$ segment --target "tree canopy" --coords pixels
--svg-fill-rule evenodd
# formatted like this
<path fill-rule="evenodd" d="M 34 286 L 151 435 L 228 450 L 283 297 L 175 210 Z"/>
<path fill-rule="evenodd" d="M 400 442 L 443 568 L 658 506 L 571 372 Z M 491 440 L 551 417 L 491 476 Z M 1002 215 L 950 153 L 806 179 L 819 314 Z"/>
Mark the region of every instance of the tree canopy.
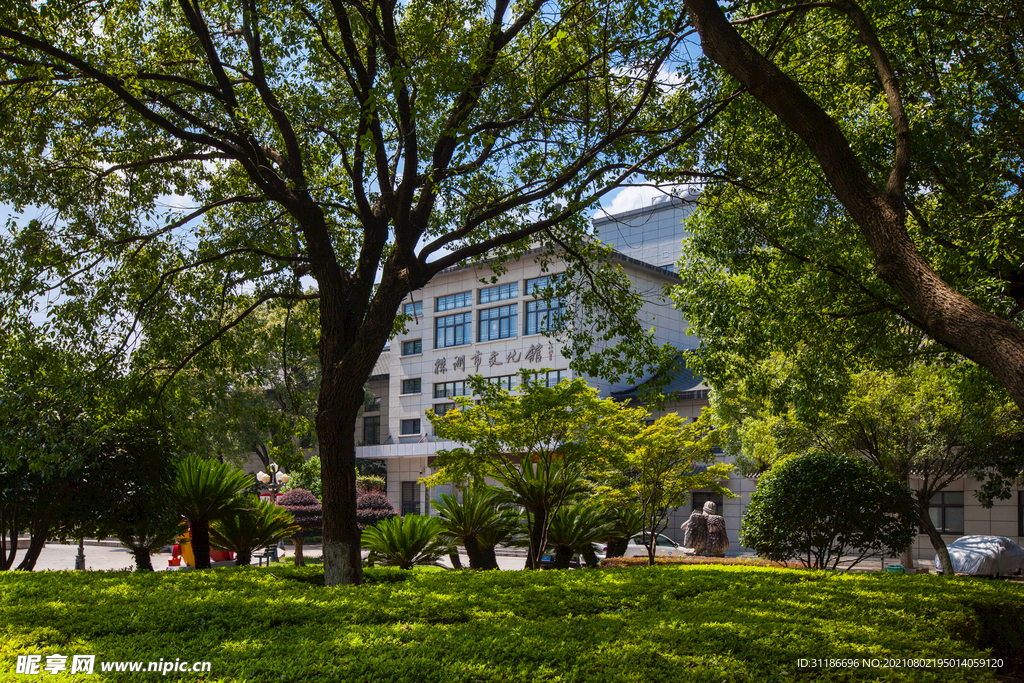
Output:
<path fill-rule="evenodd" d="M 827 392 L 845 364 L 863 361 L 890 366 L 951 349 L 989 369 L 1024 408 L 1024 272 L 1022 268 L 1020 99 L 1024 86 L 1020 64 L 1024 18 L 1017 3 L 898 0 L 859 5 L 854 2 L 803 3 L 787 7 L 761 2 L 734 3 L 725 11 L 715 2 L 687 0 L 686 7 L 698 29 L 707 59 L 703 81 L 716 93 L 745 89 L 705 139 L 704 158 L 731 181 L 705 193 L 702 211 L 691 225 L 694 235 L 679 272 L 685 282 L 677 299 L 709 350 L 704 371 L 712 380 L 746 370 L 738 358 L 761 359 L 774 350 L 800 347 L 807 380 L 818 393 Z"/>
<path fill-rule="evenodd" d="M 684 66 L 685 18 L 675 7 L 632 0 L 596 6 L 544 0 L 523 3 L 377 2 L 153 2 L 35 3 L 19 0 L 0 12 L 1 197 L 21 212 L 0 237 L 3 253 L 18 255 L 0 263 L 4 316 L 24 315 L 46 303 L 52 328 L 113 359 L 135 349 L 166 382 L 188 364 L 202 364 L 208 350 L 232 345 L 227 333 L 267 301 L 319 298 L 319 357 L 322 371 L 316 422 L 323 472 L 325 574 L 328 585 L 361 581 L 355 506 L 353 430 L 366 379 L 388 338 L 403 324 L 397 312 L 403 298 L 446 268 L 486 257 L 500 264 L 538 243 L 576 259 L 579 280 L 612 285 L 590 302 L 610 309 L 593 320 L 608 324 L 650 364 L 663 359 L 632 315 L 640 304 L 611 265 L 588 265 L 583 210 L 639 174 L 660 177 L 653 160 L 671 158 L 675 177 L 693 164 L 683 147 L 724 104 L 693 99 Z M 614 354 L 587 358 L 615 375 L 626 367 Z"/>

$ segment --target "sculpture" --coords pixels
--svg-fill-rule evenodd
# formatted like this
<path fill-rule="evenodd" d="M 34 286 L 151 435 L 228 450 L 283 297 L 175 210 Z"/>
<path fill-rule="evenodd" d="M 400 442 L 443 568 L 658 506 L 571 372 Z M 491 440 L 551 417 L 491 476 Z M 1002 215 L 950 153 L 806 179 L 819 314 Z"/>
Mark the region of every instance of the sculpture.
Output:
<path fill-rule="evenodd" d="M 681 527 L 684 532 L 683 547 L 690 550 L 694 555 L 702 555 L 723 556 L 730 546 L 723 517 L 716 514 L 718 508 L 714 502 L 709 501 L 704 504 L 703 510 L 694 510 L 688 519 Z"/>
<path fill-rule="evenodd" d="M 707 519 L 707 539 L 705 549 L 706 554 L 714 556 L 723 556 L 730 546 L 723 516 L 716 515 L 717 509 L 715 502 L 707 501 L 704 506 L 704 513 Z"/>

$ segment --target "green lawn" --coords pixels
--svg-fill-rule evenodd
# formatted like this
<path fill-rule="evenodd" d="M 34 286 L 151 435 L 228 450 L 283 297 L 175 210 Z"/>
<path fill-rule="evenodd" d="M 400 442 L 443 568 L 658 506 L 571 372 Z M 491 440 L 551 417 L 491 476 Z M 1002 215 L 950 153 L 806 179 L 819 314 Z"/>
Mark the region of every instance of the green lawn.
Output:
<path fill-rule="evenodd" d="M 27 681 L 34 677 L 14 674 L 18 654 L 96 654 L 97 675 L 42 675 L 37 680 L 388 681 L 517 682 L 606 681 L 995 680 L 993 671 L 970 668 L 797 668 L 798 659 L 1004 658 L 1007 672 L 1023 678 L 1024 585 L 992 581 L 875 574 L 837 574 L 737 566 L 667 566 L 654 568 L 552 572 L 404 572 L 388 569 L 369 570 L 367 586 L 324 589 L 321 567 L 246 568 L 153 574 L 62 572 L 0 574 L 0 679 Z M 113 660 L 157 661 L 212 661 L 210 674 L 99 673 L 100 663 Z"/>

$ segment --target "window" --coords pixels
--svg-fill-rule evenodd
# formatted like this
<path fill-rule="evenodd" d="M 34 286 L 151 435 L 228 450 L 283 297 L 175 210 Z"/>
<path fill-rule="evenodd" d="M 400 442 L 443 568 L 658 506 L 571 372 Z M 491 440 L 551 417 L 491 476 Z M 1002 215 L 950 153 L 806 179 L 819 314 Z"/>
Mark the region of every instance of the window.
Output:
<path fill-rule="evenodd" d="M 380 430 L 381 420 L 380 416 L 363 417 L 363 442 L 368 445 L 376 445 L 380 444 Z"/>
<path fill-rule="evenodd" d="M 373 397 L 369 402 L 365 404 L 364 408 L 364 412 L 379 412 L 381 405 L 381 397 Z"/>
<path fill-rule="evenodd" d="M 489 383 L 498 385 L 500 388 L 511 392 L 519 386 L 520 378 L 519 374 L 507 376 L 487 378 Z"/>
<path fill-rule="evenodd" d="M 467 386 L 465 381 L 452 381 L 454 382 L 434 383 L 434 398 L 443 398 L 455 396 L 463 396 L 467 395 Z"/>
<path fill-rule="evenodd" d="M 401 508 L 401 515 L 412 514 L 420 514 L 420 494 L 418 482 L 414 481 L 402 481 Z"/>
<path fill-rule="evenodd" d="M 929 513 L 932 523 L 941 534 L 964 534 L 964 493 L 960 491 L 949 491 L 935 494 L 932 498 L 929 505 Z"/>
<path fill-rule="evenodd" d="M 555 289 L 561 281 L 562 274 L 555 274 L 526 280 L 526 295 L 535 295 L 543 293 L 543 291 L 549 288 Z"/>
<path fill-rule="evenodd" d="M 444 403 L 440 404 L 434 404 L 432 407 L 436 416 L 441 417 L 445 415 L 449 411 L 455 408 L 457 404 L 451 403 Z"/>
<path fill-rule="evenodd" d="M 661 268 L 670 272 L 674 272 L 675 264 L 670 264 L 662 266 L 661 267 Z"/>
<path fill-rule="evenodd" d="M 549 371 L 545 373 L 533 373 L 531 379 L 544 381 L 546 387 L 552 387 L 562 380 L 567 378 L 568 374 L 567 370 L 558 370 L 554 371 Z"/>
<path fill-rule="evenodd" d="M 719 494 L 704 492 L 692 492 L 692 502 L 691 511 L 703 511 L 703 507 L 706 502 L 713 502 L 716 506 L 718 515 L 722 515 L 723 496 Z"/>
<path fill-rule="evenodd" d="M 463 345 L 471 343 L 471 313 L 458 314 L 436 318 L 435 337 L 435 348 L 442 348 Z"/>
<path fill-rule="evenodd" d="M 517 304 L 503 306 L 479 311 L 478 330 L 478 341 L 482 342 L 513 337 L 517 336 L 518 314 L 518 308 Z"/>
<path fill-rule="evenodd" d="M 415 340 L 403 341 L 402 352 L 403 356 L 413 355 L 422 353 L 422 339 L 417 339 Z"/>
<path fill-rule="evenodd" d="M 530 335 L 548 331 L 558 330 L 561 326 L 562 304 L 561 299 L 530 301 L 526 303 L 526 321 L 525 334 Z"/>
<path fill-rule="evenodd" d="M 415 435 L 420 433 L 420 419 L 411 419 L 401 420 L 401 435 Z"/>
<path fill-rule="evenodd" d="M 423 316 L 423 301 L 409 303 L 404 305 L 404 314 L 417 317 L 418 318 Z"/>
<path fill-rule="evenodd" d="M 412 379 L 406 379 L 402 381 L 402 394 L 417 394 L 421 393 L 421 378 L 414 378 Z"/>
<path fill-rule="evenodd" d="M 515 282 L 487 288 L 480 289 L 478 303 L 483 304 L 517 298 L 518 296 L 518 282 Z"/>
<path fill-rule="evenodd" d="M 435 298 L 435 311 L 440 312 L 467 307 L 472 305 L 472 293 L 468 291 L 461 293 Z"/>

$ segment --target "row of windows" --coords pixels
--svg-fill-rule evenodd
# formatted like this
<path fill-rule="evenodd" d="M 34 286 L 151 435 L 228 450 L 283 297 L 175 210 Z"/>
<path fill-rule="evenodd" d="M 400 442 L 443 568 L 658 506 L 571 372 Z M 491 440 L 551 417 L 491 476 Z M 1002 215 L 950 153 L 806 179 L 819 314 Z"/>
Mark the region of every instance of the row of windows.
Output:
<path fill-rule="evenodd" d="M 433 398 L 445 398 L 471 395 L 470 387 L 465 380 L 433 383 Z M 521 377 L 517 374 L 504 376 L 488 378 L 487 381 L 509 391 L 518 388 Z M 402 379 L 401 391 L 402 395 L 422 393 L 422 378 Z M 563 380 L 568 378 L 568 370 L 551 370 L 542 375 L 546 386 L 551 387 Z M 535 377 L 538 373 L 533 373 Z"/>
<path fill-rule="evenodd" d="M 482 288 L 478 292 L 478 303 L 483 304 L 513 299 L 519 296 L 519 282 L 514 282 L 505 284 Z M 472 306 L 472 290 L 435 298 L 435 312 L 442 312 Z M 562 275 L 549 275 L 536 278 L 527 279 L 525 288 L 528 295 L 538 295 L 550 288 L 555 288 L 560 281 Z M 423 316 L 423 301 L 404 304 L 403 309 L 404 314 L 418 318 Z"/>
<path fill-rule="evenodd" d="M 518 337 L 518 303 L 481 310 L 478 313 L 477 342 L 483 342 Z M 472 312 L 461 313 L 435 318 L 435 349 L 472 344 Z M 524 335 L 531 335 L 560 329 L 563 318 L 563 305 L 560 299 L 527 302 Z M 402 341 L 402 356 L 422 354 L 422 339 Z"/>

